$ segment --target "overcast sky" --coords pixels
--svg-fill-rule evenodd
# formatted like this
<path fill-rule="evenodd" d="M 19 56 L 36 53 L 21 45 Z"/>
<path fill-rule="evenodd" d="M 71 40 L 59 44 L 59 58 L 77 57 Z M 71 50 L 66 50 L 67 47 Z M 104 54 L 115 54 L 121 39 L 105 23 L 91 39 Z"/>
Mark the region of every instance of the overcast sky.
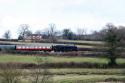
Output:
<path fill-rule="evenodd" d="M 48 27 L 48 24 L 53 23 L 55 23 L 58 30 L 62 30 L 64 28 L 69 28 L 73 30 L 74 31 L 76 31 L 76 28 L 83 28 L 87 30 L 87 32 L 90 32 L 95 30 L 99 30 L 103 27 L 104 27 L 106 23 L 112 23 L 116 25 L 125 25 L 125 0 L 0 0 L 0 38 L 6 30 L 10 30 L 11 32 L 13 37 L 16 37 L 17 35 L 18 28 L 20 24 L 29 24 L 33 32 L 36 30 L 43 30 Z"/>

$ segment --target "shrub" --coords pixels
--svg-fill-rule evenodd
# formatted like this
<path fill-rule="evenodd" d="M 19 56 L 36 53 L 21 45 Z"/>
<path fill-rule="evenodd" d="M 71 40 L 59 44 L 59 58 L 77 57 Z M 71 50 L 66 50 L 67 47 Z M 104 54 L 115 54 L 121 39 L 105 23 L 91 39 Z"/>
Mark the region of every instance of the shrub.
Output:
<path fill-rule="evenodd" d="M 10 64 L 5 64 L 0 67 L 1 69 L 1 73 L 0 74 L 1 78 L 1 82 L 4 83 L 21 83 L 20 78 L 21 74 L 22 74 L 20 70 L 18 69 L 17 69 L 16 65 Z"/>

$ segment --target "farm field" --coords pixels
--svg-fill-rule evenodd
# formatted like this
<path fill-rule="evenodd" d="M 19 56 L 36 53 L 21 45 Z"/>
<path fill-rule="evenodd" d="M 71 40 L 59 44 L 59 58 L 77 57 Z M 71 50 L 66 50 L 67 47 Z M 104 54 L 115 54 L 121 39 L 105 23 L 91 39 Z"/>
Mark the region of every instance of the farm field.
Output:
<path fill-rule="evenodd" d="M 121 81 L 124 81 L 125 77 L 125 76 L 121 76 L 120 74 L 120 76 L 116 75 L 56 75 L 54 76 L 53 77 L 53 82 L 56 83 L 95 83 L 99 82 L 110 83 L 125 83 Z M 29 77 L 25 78 L 27 77 L 23 78 L 23 79 L 22 83 L 31 83 L 31 79 L 30 82 L 28 79 L 33 77 Z M 115 82 L 113 81 L 108 81 L 111 80 L 117 80 Z"/>
<path fill-rule="evenodd" d="M 104 58 L 99 58 L 85 57 L 73 57 L 59 56 L 37 56 L 44 59 L 47 58 L 49 63 L 53 63 L 64 62 L 73 62 L 78 63 L 83 62 L 94 63 L 107 64 L 108 63 L 108 59 Z M 33 56 L 26 55 L 14 54 L 15 55 L 11 54 L 2 54 L 4 55 L 0 55 L 0 62 L 4 62 L 2 63 L 7 62 L 15 62 L 30 63 L 35 63 L 35 60 L 36 56 L 34 55 L 35 56 L 31 55 Z M 118 58 L 117 61 L 118 64 L 124 64 L 125 63 L 125 59 L 123 58 Z"/>
<path fill-rule="evenodd" d="M 3 54 L 1 52 L 0 57 L 0 65 L 3 63 L 19 63 L 20 66 L 20 63 L 28 64 L 33 63 L 33 64 L 37 64 L 36 59 L 36 57 L 43 59 L 47 59 L 47 63 L 51 63 L 50 65 L 54 64 L 55 66 L 51 68 L 51 67 L 47 70 L 53 75 L 52 78 L 54 82 L 55 83 L 94 83 L 103 82 L 107 82 L 111 83 L 111 81 L 114 81 L 114 83 L 119 83 L 125 81 L 125 67 L 117 68 L 104 68 L 100 65 L 105 64 L 107 65 L 109 61 L 107 58 L 101 57 L 81 56 L 61 56 L 55 55 L 57 56 L 51 56 L 51 52 L 48 57 L 48 55 L 44 55 L 44 54 L 37 56 L 37 54 L 34 55 L 26 54 L 6 54 L 7 53 Z M 103 47 L 99 45 L 103 45 L 105 43 L 98 41 L 76 41 L 62 40 L 58 41 L 61 42 L 68 42 L 77 43 L 77 46 L 80 47 L 93 49 L 97 48 L 99 49 L 103 49 Z M 22 83 L 31 83 L 32 77 L 33 79 L 32 75 L 35 70 L 36 69 L 28 68 L 24 69 L 20 69 L 23 74 L 21 77 Z M 21 45 L 19 44 L 28 45 L 36 45 L 49 46 L 53 44 L 54 43 L 29 43 L 15 42 L 11 42 L 13 44 L 16 44 L 14 43 Z M 125 63 L 125 58 L 117 58 L 117 64 L 120 65 L 124 65 Z M 84 53 L 93 53 L 98 51 L 94 50 L 96 51 L 91 50 L 92 51 L 84 51 Z M 92 64 L 100 64 L 96 66 L 100 66 L 100 67 L 96 67 L 91 65 Z M 84 64 L 82 67 L 76 65 L 81 65 Z M 44 62 L 40 63 L 43 64 L 44 64 Z M 10 42 L 6 42 L 6 43 L 10 43 Z M 73 67 L 74 65 L 75 63 L 75 67 Z M 66 53 L 69 54 L 71 53 Z M 83 66 L 85 65 L 86 67 Z M 57 66 L 58 64 L 58 68 Z M 76 64 L 77 63 L 79 64 Z M 59 65 L 60 64 L 62 65 Z M 68 66 L 65 66 L 66 65 Z"/>
<path fill-rule="evenodd" d="M 52 78 L 54 82 L 55 83 L 92 83 L 108 81 L 115 81 L 115 83 L 117 83 L 116 81 L 120 82 L 121 81 L 125 81 L 125 69 L 123 68 L 110 68 L 106 69 L 98 68 L 57 68 L 51 69 L 51 68 L 47 70 L 51 72 L 51 74 L 53 74 Z M 47 58 L 49 63 L 53 63 L 66 62 L 73 62 L 77 63 L 84 62 L 92 63 L 107 64 L 108 62 L 109 61 L 105 58 L 99 58 L 83 57 L 73 57 L 57 56 L 37 56 L 40 57 L 43 59 Z M 1 55 L 0 56 L 0 63 L 14 62 L 29 63 L 37 63 L 35 62 L 36 56 L 24 55 L 16 54 L 12 55 L 14 54 L 3 54 Z M 35 69 L 21 69 L 22 73 L 23 71 L 24 78 L 23 76 L 21 77 L 22 81 L 22 83 L 32 83 L 28 80 L 30 79 L 31 81 L 33 77 L 31 76 Z M 117 63 L 119 64 L 123 64 L 125 63 L 125 59 L 117 59 Z"/>
<path fill-rule="evenodd" d="M 118 81 L 113 82 L 115 83 L 119 83 L 120 81 L 125 79 L 125 76 L 111 75 L 69 75 L 65 76 L 55 76 L 54 78 L 55 80 L 56 78 L 55 83 L 93 83 L 100 82 L 113 79 L 118 80 Z M 111 82 L 112 81 L 108 82 L 111 83 Z"/>
<path fill-rule="evenodd" d="M 98 41 L 88 41 L 76 40 L 57 40 L 60 42 L 72 42 L 77 43 L 81 43 L 86 44 L 84 43 L 89 44 L 104 44 L 104 42 Z"/>
<path fill-rule="evenodd" d="M 50 69 L 48 70 L 52 73 L 50 74 L 53 74 L 52 78 L 54 82 L 55 83 L 93 83 L 105 81 L 116 81 L 113 83 L 117 83 L 117 82 L 119 83 L 119 81 L 125 81 L 125 69 L 95 69 L 79 68 L 72 69 L 70 68 L 62 68 L 60 69 Z M 23 82 L 21 83 L 32 83 L 28 80 L 30 79 L 31 81 L 33 77 L 32 76 L 33 71 L 34 73 L 34 69 L 22 69 L 23 74 L 22 79 L 24 80 L 22 80 Z"/>
<path fill-rule="evenodd" d="M 118 69 L 114 68 L 105 69 L 99 68 L 101 69 L 97 68 L 91 68 L 93 69 L 87 68 L 59 68 L 55 69 L 48 69 L 52 74 L 57 75 L 73 75 L 71 74 L 78 75 L 119 75 L 117 76 L 121 75 L 125 75 L 125 68 L 121 69 L 122 68 L 116 68 Z M 35 70 L 33 69 L 23 69 L 23 73 L 24 71 L 26 75 L 27 73 L 27 75 L 33 72 Z"/>
<path fill-rule="evenodd" d="M 79 43 L 88 44 L 86 45 L 90 44 L 92 45 L 93 44 L 104 44 L 104 42 L 98 41 L 88 41 L 76 40 L 58 40 L 57 44 L 59 42 L 69 43 L 68 42 L 75 43 Z M 12 42 L 8 41 L 3 41 L 5 42 L 1 41 L 0 42 L 1 43 L 14 44 L 40 44 L 42 43 L 37 43 L 25 42 L 16 42 L 10 41 Z M 54 44 L 52 43 L 44 43 L 47 44 Z"/>

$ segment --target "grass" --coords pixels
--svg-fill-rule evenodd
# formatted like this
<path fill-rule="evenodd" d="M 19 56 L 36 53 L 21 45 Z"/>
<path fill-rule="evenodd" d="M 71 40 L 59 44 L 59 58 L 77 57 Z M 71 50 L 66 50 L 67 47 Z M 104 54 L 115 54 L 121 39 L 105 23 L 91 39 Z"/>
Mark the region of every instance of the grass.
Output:
<path fill-rule="evenodd" d="M 68 74 L 72 74 L 85 75 L 93 75 L 91 74 L 98 75 L 125 75 L 125 69 L 93 69 L 83 68 L 85 69 L 81 68 L 83 69 L 75 68 L 77 69 L 73 69 L 67 68 L 69 69 L 51 69 L 49 70 L 53 72 L 51 73 L 60 74 L 64 74 L 64 75 Z"/>
<path fill-rule="evenodd" d="M 125 69 L 100 69 L 94 68 L 96 69 L 82 68 L 73 68 L 75 69 L 69 68 L 60 68 L 62 69 L 59 68 L 57 69 L 47 69 L 54 75 L 74 75 L 72 74 L 77 75 L 125 75 Z M 35 70 L 33 69 L 25 69 L 22 71 L 24 71 L 26 75 L 27 73 L 27 75 L 33 72 Z"/>
<path fill-rule="evenodd" d="M 113 75 L 56 75 L 52 77 L 53 81 L 53 83 L 92 83 L 103 82 L 107 80 L 110 82 L 107 83 L 112 83 L 112 82 L 114 80 L 118 80 L 113 83 L 119 83 L 121 82 L 119 81 L 124 81 L 124 82 L 121 83 L 124 83 L 125 82 L 125 77 L 125 76 L 121 75 L 123 76 Z M 31 83 L 31 80 L 33 80 L 32 77 L 28 76 L 24 76 L 26 77 L 21 77 L 22 82 L 20 83 Z M 114 79 L 112 80 L 109 79 Z"/>
<path fill-rule="evenodd" d="M 49 69 L 49 71 L 53 73 L 53 76 L 52 77 L 54 81 L 54 83 L 93 83 L 100 82 L 108 80 L 110 81 L 114 80 L 115 82 L 116 83 L 120 83 L 115 81 L 125 81 L 125 73 L 122 72 L 125 72 L 125 69 L 82 69 L 78 68 L 74 69 L 67 68 L 69 69 Z M 30 82 L 33 78 L 32 77 L 33 74 L 32 74 L 34 71 L 34 69 L 24 69 L 23 72 L 21 79 L 21 80 L 25 81 L 22 83 L 32 83 Z M 59 74 L 60 73 L 62 74 Z M 85 74 L 82 74 L 83 73 Z M 87 73 L 89 74 L 86 74 Z"/>
<path fill-rule="evenodd" d="M 97 58 L 83 57 L 59 57 L 53 56 L 55 57 L 51 56 L 47 56 L 46 57 L 44 56 L 40 57 L 42 58 L 46 58 L 47 57 L 47 58 L 49 61 L 50 62 L 56 63 L 61 62 L 78 62 L 76 63 L 80 62 L 84 62 L 97 63 L 101 63 L 105 64 L 108 63 L 107 59 L 103 58 Z M 27 56 L 15 55 L 17 56 L 13 55 L 1 55 L 0 58 L 0 62 L 22 62 L 31 63 L 35 63 L 35 58 L 37 57 L 33 56 Z"/>
<path fill-rule="evenodd" d="M 35 57 L 33 56 L 23 56 L 17 55 L 19 56 L 11 55 L 1 55 L 0 58 L 0 62 L 4 62 L 2 63 L 6 62 L 4 63 L 9 62 L 23 62 L 30 63 L 34 63 Z"/>
<path fill-rule="evenodd" d="M 42 56 L 39 58 L 44 58 L 42 59 L 47 58 L 50 63 L 66 62 L 74 62 L 78 63 L 83 62 L 94 63 L 107 64 L 108 63 L 108 59 L 104 58 L 98 58 L 84 57 L 70 57 L 56 56 Z M 31 56 L 25 55 L 21 56 L 23 55 L 16 55 L 6 54 L 2 54 L 4 55 L 0 55 L 0 62 L 4 62 L 2 63 L 7 62 L 21 62 L 24 63 L 22 62 L 27 63 L 35 63 L 36 56 Z M 117 63 L 120 64 L 124 64 L 125 63 L 125 59 L 123 59 L 119 58 L 121 59 L 117 59 Z"/>
<path fill-rule="evenodd" d="M 63 75 L 65 76 L 56 76 L 54 77 L 55 81 L 55 83 L 92 83 L 104 81 L 107 79 L 111 79 L 119 80 L 120 81 L 125 79 L 125 76 L 109 75 L 65 75 L 67 76 Z M 111 81 L 112 80 L 110 80 L 110 81 Z"/>
<path fill-rule="evenodd" d="M 125 69 L 97 69 L 77 68 L 71 69 L 73 68 L 64 68 L 60 69 L 50 69 L 48 70 L 54 74 L 53 79 L 54 79 L 54 83 L 93 83 L 112 79 L 120 81 L 125 81 L 124 78 L 125 80 Z M 50 61 L 48 62 L 55 62 L 53 63 L 64 62 L 81 62 L 98 63 L 106 63 L 104 64 L 108 63 L 108 60 L 105 58 L 98 58 L 82 57 L 70 57 L 54 56 L 43 56 L 40 58 L 45 58 L 47 57 Z M 35 63 L 35 58 L 36 58 L 35 56 L 31 56 L 25 55 L 27 56 L 7 54 L 4 54 L 0 56 L 0 62 L 20 62 Z M 29 80 L 30 78 L 28 77 L 32 71 L 33 70 L 24 70 L 24 74 L 25 74 L 27 78 L 23 77 L 25 78 L 21 77 L 23 78 L 21 79 L 25 81 L 22 83 L 30 83 Z M 117 59 L 117 61 L 120 65 L 121 64 L 125 63 L 125 59 Z"/>
<path fill-rule="evenodd" d="M 65 40 L 61 39 L 63 40 L 57 40 L 60 42 L 67 42 L 78 43 L 82 43 L 85 44 L 83 43 L 92 44 L 104 44 L 104 42 L 98 41 L 89 41 L 77 40 Z"/>

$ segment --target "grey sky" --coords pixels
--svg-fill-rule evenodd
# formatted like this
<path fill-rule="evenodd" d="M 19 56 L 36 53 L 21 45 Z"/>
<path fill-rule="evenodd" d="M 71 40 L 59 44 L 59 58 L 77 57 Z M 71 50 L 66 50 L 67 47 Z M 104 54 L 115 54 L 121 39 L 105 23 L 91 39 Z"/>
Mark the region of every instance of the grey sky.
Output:
<path fill-rule="evenodd" d="M 47 28 L 49 23 L 55 23 L 57 27 L 57 29 L 70 28 L 74 31 L 76 31 L 76 28 L 83 28 L 87 29 L 88 32 L 101 29 L 106 23 L 110 22 L 115 24 L 116 25 L 125 25 L 125 9 L 124 11 L 125 5 L 125 0 L 0 0 L 0 34 L 1 36 L 0 37 L 2 37 L 2 34 L 7 30 L 11 30 L 13 38 L 14 37 L 16 37 L 18 28 L 20 24 L 29 24 L 31 28 L 32 31 L 39 30 L 43 30 L 46 28 Z"/>

